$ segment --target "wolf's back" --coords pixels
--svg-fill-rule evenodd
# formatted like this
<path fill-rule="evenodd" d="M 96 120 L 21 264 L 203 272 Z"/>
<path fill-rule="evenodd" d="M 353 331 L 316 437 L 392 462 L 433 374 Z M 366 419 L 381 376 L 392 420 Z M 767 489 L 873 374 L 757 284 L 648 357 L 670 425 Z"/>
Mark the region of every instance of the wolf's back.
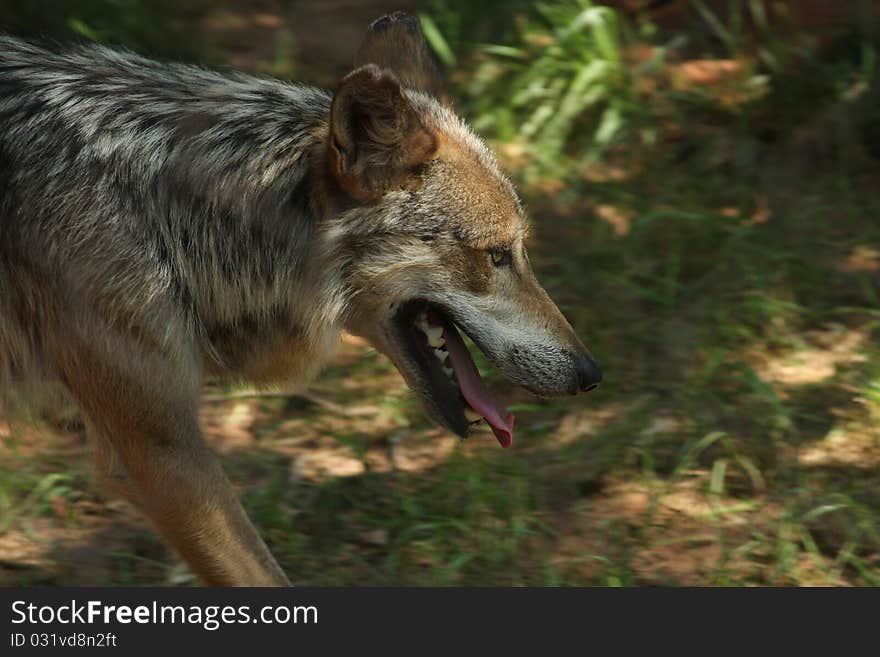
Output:
<path fill-rule="evenodd" d="M 0 393 L 19 372 L 44 367 L 47 335 L 60 331 L 67 319 L 82 308 L 106 313 L 114 324 L 163 341 L 181 326 L 205 348 L 209 336 L 246 322 L 258 323 L 283 316 L 297 291 L 315 228 L 310 196 L 310 154 L 325 130 L 331 96 L 318 89 L 240 74 L 225 75 L 189 65 L 153 61 L 135 54 L 92 45 L 55 49 L 0 35 Z"/>

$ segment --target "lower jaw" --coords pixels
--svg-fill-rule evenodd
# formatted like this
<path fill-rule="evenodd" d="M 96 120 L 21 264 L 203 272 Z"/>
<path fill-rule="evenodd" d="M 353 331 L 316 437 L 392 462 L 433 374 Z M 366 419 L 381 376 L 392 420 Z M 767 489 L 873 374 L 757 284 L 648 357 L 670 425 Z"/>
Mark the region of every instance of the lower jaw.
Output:
<path fill-rule="evenodd" d="M 397 335 L 418 353 L 409 357 L 422 371 L 420 378 L 427 376 L 427 380 L 440 379 L 434 385 L 444 387 L 444 394 L 454 398 L 443 404 L 432 399 L 429 403 L 443 419 L 441 423 L 461 437 L 467 437 L 474 427 L 485 420 L 503 447 L 508 447 L 511 443 L 513 424 L 513 416 L 497 405 L 483 383 L 479 373 L 471 358 L 455 324 L 443 309 L 432 304 L 422 303 L 404 316 L 398 330 L 415 331 L 415 335 Z M 466 378 L 465 382 L 473 394 L 477 394 L 482 405 L 487 406 L 491 419 L 487 419 L 483 412 L 471 407 L 465 396 L 458 378 L 460 374 Z M 445 358 L 439 357 L 438 350 L 448 354 Z M 445 391 L 447 384 L 451 389 Z"/>

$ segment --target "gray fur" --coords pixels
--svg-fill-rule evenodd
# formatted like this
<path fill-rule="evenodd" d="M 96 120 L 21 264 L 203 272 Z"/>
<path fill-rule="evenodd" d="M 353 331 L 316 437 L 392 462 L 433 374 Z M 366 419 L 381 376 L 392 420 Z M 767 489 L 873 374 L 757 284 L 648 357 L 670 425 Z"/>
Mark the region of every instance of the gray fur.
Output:
<path fill-rule="evenodd" d="M 335 293 L 339 284 L 314 255 L 315 211 L 309 204 L 309 158 L 326 122 L 330 98 L 324 91 L 236 74 L 225 76 L 190 66 L 157 63 L 129 53 L 92 46 L 55 54 L 11 37 L 0 37 L 0 298 L 0 367 L 20 371 L 22 354 L 47 367 L 35 318 L 19 315 L 34 304 L 22 271 L 50 285 L 51 303 L 70 309 L 104 303 L 167 349 L 196 345 L 209 367 L 234 377 L 238 374 L 212 340 L 219 334 L 270 327 L 280 320 L 300 329 L 307 339 L 321 342 L 317 327 L 337 326 L 344 302 Z M 299 311 L 296 300 L 305 294 L 320 308 L 318 320 Z"/>

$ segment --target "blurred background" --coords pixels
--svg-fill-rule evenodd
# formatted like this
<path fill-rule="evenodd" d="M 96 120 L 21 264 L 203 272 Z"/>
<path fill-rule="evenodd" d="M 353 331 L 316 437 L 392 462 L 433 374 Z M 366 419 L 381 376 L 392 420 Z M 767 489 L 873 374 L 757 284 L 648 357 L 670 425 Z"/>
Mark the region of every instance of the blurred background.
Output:
<path fill-rule="evenodd" d="M 1 0 L 0 30 L 16 34 L 115 43 L 145 54 L 331 86 L 345 73 L 368 22 L 392 9 L 416 13 L 448 79 L 459 112 L 490 142 L 518 186 L 534 223 L 533 264 L 543 283 L 603 365 L 606 383 L 591 395 L 545 403 L 513 388 L 488 366 L 483 369 L 518 414 L 513 449 L 501 451 L 489 432 L 462 442 L 430 425 L 389 362 L 355 339 L 346 339 L 337 358 L 307 392 L 296 395 L 210 387 L 202 407 L 203 428 L 276 556 L 297 585 L 880 585 L 880 101 L 878 2 L 807 0 L 564 0 L 488 2 L 425 0 L 192 0 Z M 102 493 L 94 482 L 89 444 L 75 414 L 40 419 L 32 428 L 12 430 L 0 419 L 0 585 L 194 584 L 188 572 L 133 508 Z"/>

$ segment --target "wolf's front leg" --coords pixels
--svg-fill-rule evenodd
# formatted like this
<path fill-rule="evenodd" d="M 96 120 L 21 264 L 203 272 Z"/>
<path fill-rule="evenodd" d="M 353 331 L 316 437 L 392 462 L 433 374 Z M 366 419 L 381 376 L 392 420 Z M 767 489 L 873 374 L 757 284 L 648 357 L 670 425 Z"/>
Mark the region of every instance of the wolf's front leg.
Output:
<path fill-rule="evenodd" d="M 149 516 L 157 528 L 206 584 L 225 586 L 282 586 L 290 584 L 245 513 L 219 462 L 202 439 L 197 420 L 198 376 L 190 375 L 197 367 L 181 372 L 181 361 L 174 363 L 152 350 L 148 351 L 132 338 L 106 335 L 87 344 L 80 342 L 73 350 L 67 344 L 59 364 L 68 387 L 81 406 L 98 449 L 106 450 L 98 464 L 110 465 L 117 471 L 108 473 L 119 490 Z"/>
<path fill-rule="evenodd" d="M 112 476 L 117 489 L 124 480 L 126 488 L 123 495 L 142 509 L 151 519 L 159 531 L 187 562 L 194 573 L 207 584 L 219 586 L 285 586 L 289 582 L 247 517 L 231 485 L 216 458 L 208 449 L 194 428 L 173 434 L 157 429 L 146 436 L 139 428 L 125 429 L 120 427 L 114 435 L 127 444 L 125 451 L 119 453 L 119 460 L 129 477 Z"/>

